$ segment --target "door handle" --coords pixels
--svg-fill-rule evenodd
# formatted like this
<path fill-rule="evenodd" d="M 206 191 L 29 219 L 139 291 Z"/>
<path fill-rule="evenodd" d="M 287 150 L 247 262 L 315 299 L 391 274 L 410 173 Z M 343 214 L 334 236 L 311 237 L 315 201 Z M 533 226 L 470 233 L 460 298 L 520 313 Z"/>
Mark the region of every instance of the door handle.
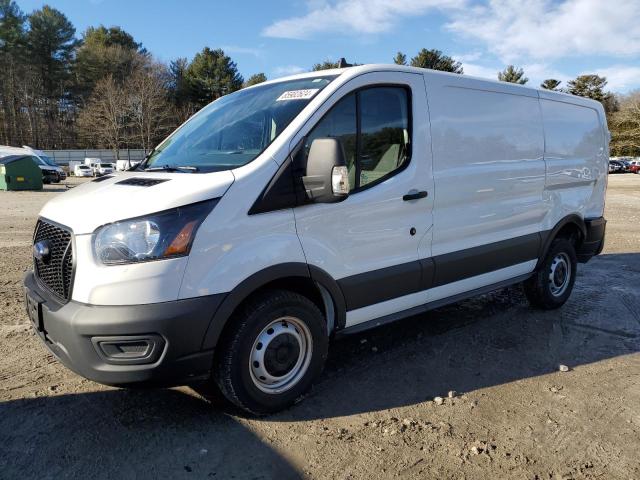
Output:
<path fill-rule="evenodd" d="M 424 198 L 428 196 L 428 192 L 426 191 L 412 191 L 402 196 L 404 201 L 416 200 L 419 199 Z"/>

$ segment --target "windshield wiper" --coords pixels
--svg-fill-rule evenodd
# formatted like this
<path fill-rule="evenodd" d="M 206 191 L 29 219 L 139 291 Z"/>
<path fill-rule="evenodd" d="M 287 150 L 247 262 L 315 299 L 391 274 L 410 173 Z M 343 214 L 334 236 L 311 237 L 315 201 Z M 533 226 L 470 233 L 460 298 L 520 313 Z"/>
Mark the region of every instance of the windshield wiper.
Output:
<path fill-rule="evenodd" d="M 184 172 L 195 172 L 199 171 L 199 168 L 194 166 L 179 166 L 163 165 L 165 166 L 153 167 L 148 167 L 143 170 L 146 171 L 160 171 L 173 172 L 177 171 Z"/>
<path fill-rule="evenodd" d="M 145 170 L 145 166 L 148 162 L 153 153 L 157 150 L 155 146 L 148 154 L 146 154 L 143 160 L 134 166 L 129 168 L 131 169 L 129 170 L 138 170 L 140 169 Z"/>

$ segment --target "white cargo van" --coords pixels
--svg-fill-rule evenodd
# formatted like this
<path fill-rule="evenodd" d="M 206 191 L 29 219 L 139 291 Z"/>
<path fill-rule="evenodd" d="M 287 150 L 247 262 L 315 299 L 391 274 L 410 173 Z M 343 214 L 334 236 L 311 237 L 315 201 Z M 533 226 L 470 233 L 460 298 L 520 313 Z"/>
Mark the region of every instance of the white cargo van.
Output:
<path fill-rule="evenodd" d="M 99 177 L 104 175 L 108 175 L 113 173 L 115 169 L 114 165 L 111 163 L 99 162 L 92 165 L 92 168 L 94 176 Z"/>
<path fill-rule="evenodd" d="M 25 277 L 27 310 L 42 341 L 64 364 L 85 377 L 113 386 L 144 383 L 179 384 L 210 378 L 233 403 L 256 414 L 286 408 L 308 389 L 323 367 L 330 339 L 337 334 L 356 332 L 521 281 L 532 306 L 547 309 L 563 306 L 573 288 L 578 264 L 601 252 L 605 230 L 604 209 L 609 136 L 601 103 L 560 93 L 410 67 L 369 65 L 299 75 L 264 83 L 220 98 L 199 112 L 160 144 L 136 170 L 94 180 L 50 200 L 42 209 L 34 234 L 34 271 Z"/>

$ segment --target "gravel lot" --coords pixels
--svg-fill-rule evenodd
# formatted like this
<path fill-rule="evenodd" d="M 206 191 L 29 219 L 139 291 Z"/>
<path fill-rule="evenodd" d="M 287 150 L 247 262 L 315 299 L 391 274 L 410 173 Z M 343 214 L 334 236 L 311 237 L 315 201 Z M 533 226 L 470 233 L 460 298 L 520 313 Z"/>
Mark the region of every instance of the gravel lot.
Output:
<path fill-rule="evenodd" d="M 396 478 L 640 479 L 640 175 L 611 175 L 605 213 L 609 222 L 604 254 L 581 267 L 571 300 L 559 312 L 530 311 L 518 286 L 463 302 L 334 343 L 324 375 L 305 401 L 285 412 L 265 419 L 250 419 L 223 410 L 188 387 L 172 389 L 121 390 L 99 385 L 76 376 L 51 357 L 33 334 L 23 308 L 22 273 L 30 267 L 30 240 L 39 208 L 66 187 L 48 186 L 44 192 L 0 192 L 0 478 Z M 560 363 L 570 367 L 569 372 L 559 372 Z M 437 396 L 445 397 L 440 406 L 432 399 Z M 458 394 L 447 399 L 449 390 Z"/>

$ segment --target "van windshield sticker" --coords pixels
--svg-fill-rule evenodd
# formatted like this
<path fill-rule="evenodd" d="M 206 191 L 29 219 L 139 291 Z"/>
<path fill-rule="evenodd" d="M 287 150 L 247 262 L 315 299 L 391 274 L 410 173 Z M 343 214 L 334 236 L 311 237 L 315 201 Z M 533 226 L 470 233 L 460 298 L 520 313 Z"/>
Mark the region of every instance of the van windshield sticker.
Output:
<path fill-rule="evenodd" d="M 284 92 L 278 97 L 276 101 L 295 100 L 304 100 L 312 98 L 320 89 L 303 89 L 301 90 L 293 90 Z"/>

